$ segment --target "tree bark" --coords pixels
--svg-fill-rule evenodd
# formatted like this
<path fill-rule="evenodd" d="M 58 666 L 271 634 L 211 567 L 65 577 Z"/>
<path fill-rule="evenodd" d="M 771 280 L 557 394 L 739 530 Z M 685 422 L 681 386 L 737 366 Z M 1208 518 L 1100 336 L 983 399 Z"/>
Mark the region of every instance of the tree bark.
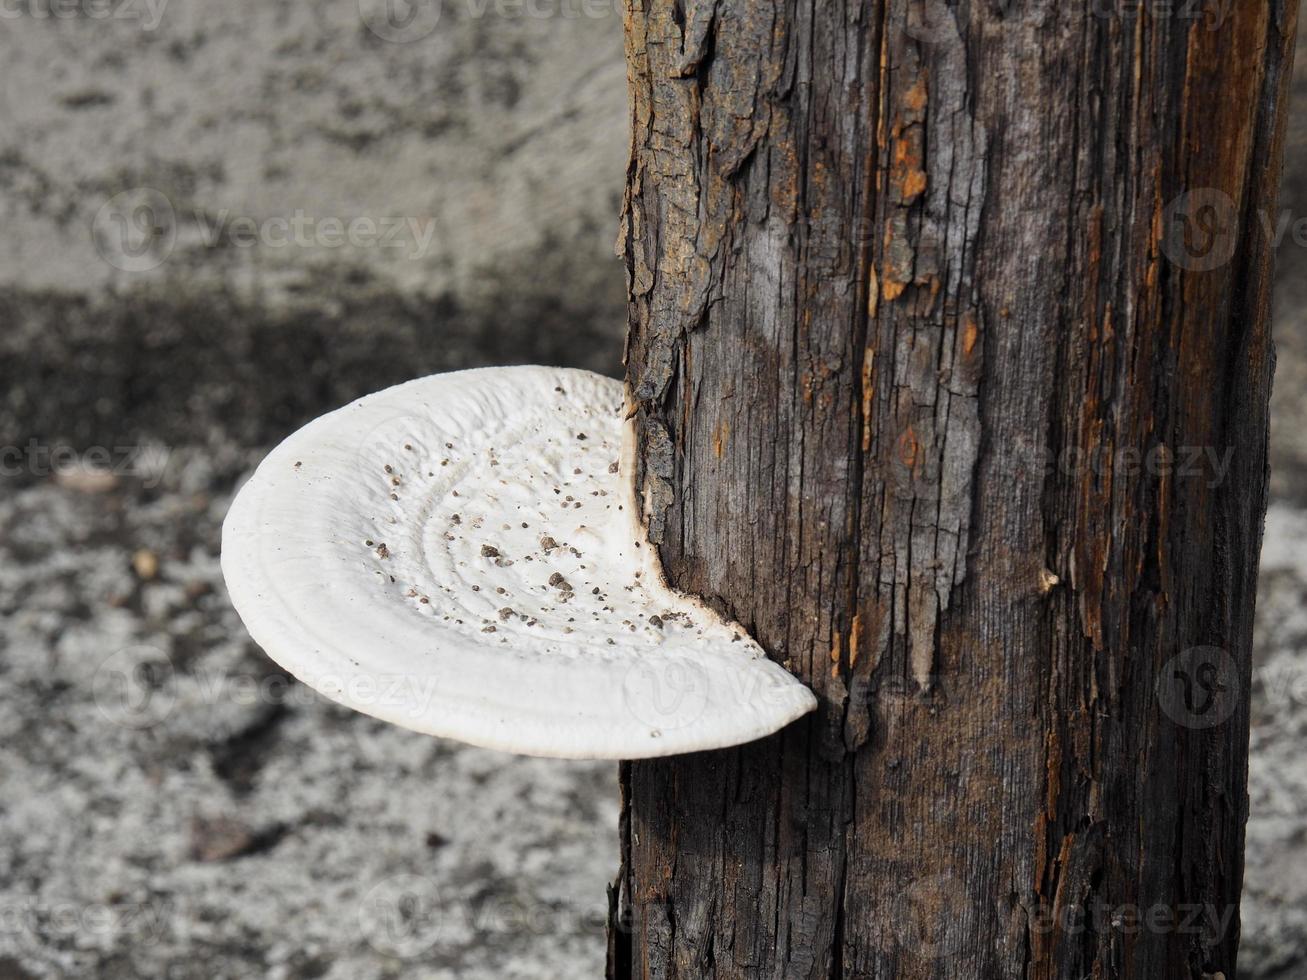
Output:
<path fill-rule="evenodd" d="M 733 616 L 819 696 L 819 711 L 775 736 L 737 749 L 623 764 L 623 867 L 614 891 L 609 976 L 622 978 L 1233 977 L 1245 822 L 1251 628 L 1266 486 L 1272 244 L 1261 219 L 1274 214 L 1297 0 L 1054 3 L 988 0 L 790 4 L 776 0 L 629 0 L 626 27 L 633 137 L 621 241 L 629 282 L 628 389 L 638 442 L 636 485 L 643 516 L 671 583 Z"/>

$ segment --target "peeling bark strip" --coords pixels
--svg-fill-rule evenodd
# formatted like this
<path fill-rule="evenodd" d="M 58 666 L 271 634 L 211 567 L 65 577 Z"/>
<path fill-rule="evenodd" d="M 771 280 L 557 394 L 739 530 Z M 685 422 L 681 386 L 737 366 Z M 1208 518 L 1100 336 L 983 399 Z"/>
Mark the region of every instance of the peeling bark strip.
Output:
<path fill-rule="evenodd" d="M 1265 499 L 1271 255 L 1256 218 L 1274 207 L 1297 0 L 1252 0 L 1179 12 L 1180 5 L 893 0 L 791 6 L 771 0 L 632 0 L 626 20 L 633 140 L 620 248 L 629 270 L 628 378 L 640 455 L 636 478 L 644 516 L 672 583 L 721 606 L 819 694 L 820 712 L 777 736 L 736 750 L 623 765 L 623 868 L 614 897 L 610 976 L 676 978 L 1233 977 L 1246 803 L 1247 698 L 1254 583 Z M 1231 462 L 1219 480 L 1153 464 L 1185 446 Z"/>

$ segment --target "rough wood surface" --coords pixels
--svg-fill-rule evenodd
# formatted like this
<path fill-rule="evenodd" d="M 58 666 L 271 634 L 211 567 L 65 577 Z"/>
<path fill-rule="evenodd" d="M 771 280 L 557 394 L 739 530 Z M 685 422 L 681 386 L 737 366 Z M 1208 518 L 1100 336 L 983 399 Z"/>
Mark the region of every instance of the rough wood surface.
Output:
<path fill-rule="evenodd" d="M 623 870 L 616 885 L 610 976 L 665 978 L 1233 977 L 1246 803 L 1247 698 L 1254 585 L 1265 501 L 1271 251 L 1258 214 L 1273 212 L 1297 0 L 1142 5 L 870 0 L 866 4 L 632 0 L 626 25 L 633 139 L 621 243 L 629 274 L 628 376 L 640 456 L 636 480 L 645 519 L 673 584 L 717 603 L 819 694 L 819 712 L 775 737 L 735 750 L 624 765 Z"/>

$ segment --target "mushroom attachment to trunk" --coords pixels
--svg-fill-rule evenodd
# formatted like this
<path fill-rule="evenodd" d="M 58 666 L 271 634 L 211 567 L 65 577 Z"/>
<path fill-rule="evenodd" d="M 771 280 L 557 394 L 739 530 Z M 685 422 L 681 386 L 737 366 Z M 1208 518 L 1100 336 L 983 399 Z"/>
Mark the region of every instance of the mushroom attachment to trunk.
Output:
<path fill-rule="evenodd" d="M 313 421 L 273 450 L 236 497 L 223 528 L 222 567 L 233 602 L 254 640 L 293 675 L 337 702 L 411 729 L 515 753 L 576 758 L 640 758 L 725 747 L 768 735 L 816 707 L 814 694 L 768 657 L 742 628 L 667 587 L 631 503 L 631 479 L 620 464 L 624 401 L 621 383 L 588 372 L 538 367 L 468 370 L 421 379 L 382 391 Z"/>

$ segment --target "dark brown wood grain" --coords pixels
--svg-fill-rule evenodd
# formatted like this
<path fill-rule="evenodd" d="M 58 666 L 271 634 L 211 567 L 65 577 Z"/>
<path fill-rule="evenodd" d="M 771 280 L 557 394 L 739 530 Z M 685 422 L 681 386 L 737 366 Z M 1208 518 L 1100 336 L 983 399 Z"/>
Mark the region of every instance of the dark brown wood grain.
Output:
<path fill-rule="evenodd" d="M 672 583 L 730 614 L 818 694 L 820 710 L 776 736 L 737 749 L 623 765 L 623 867 L 615 892 L 609 975 L 620 978 L 1192 978 L 1234 975 L 1244 832 L 1251 626 L 1266 482 L 1271 248 L 1257 214 L 1274 210 L 1297 0 L 1049 3 L 1012 0 L 828 3 L 631 0 L 625 25 L 634 136 L 620 244 L 629 274 L 628 386 L 640 449 L 636 482 L 645 521 Z"/>

